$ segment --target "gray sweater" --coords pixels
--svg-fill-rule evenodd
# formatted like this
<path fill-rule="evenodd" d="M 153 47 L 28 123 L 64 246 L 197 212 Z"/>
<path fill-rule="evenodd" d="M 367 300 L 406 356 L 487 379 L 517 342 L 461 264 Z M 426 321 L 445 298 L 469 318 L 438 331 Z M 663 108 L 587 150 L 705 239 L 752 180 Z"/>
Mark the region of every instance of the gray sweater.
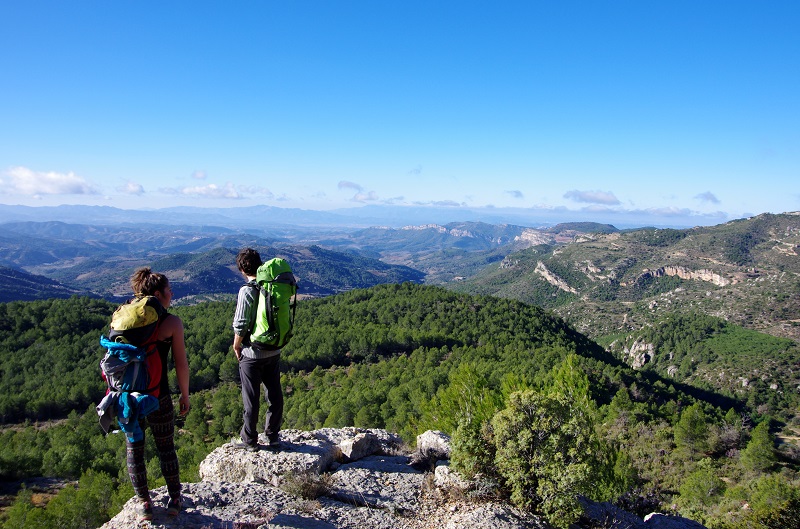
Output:
<path fill-rule="evenodd" d="M 235 334 L 243 338 L 242 342 L 243 346 L 242 352 L 242 356 L 255 359 L 262 359 L 272 357 L 280 354 L 281 350 L 264 350 L 251 343 L 250 336 L 255 326 L 259 296 L 259 291 L 258 287 L 254 281 L 250 281 L 241 287 L 238 294 L 236 310 L 233 319 L 233 330 Z"/>

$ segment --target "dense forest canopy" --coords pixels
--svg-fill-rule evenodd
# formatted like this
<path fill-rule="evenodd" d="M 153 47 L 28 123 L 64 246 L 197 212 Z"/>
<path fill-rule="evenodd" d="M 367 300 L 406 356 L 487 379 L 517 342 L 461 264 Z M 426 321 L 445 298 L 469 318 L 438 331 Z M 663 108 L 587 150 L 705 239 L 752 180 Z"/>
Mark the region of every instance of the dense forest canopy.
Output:
<path fill-rule="evenodd" d="M 284 351 L 282 380 L 286 395 L 285 428 L 308 428 L 349 426 L 382 427 L 399 433 L 410 442 L 424 429 L 437 428 L 453 434 L 462 471 L 498 472 L 498 480 L 525 496 L 530 477 L 516 475 L 515 455 L 501 445 L 519 441 L 519 428 L 536 429 L 543 425 L 521 420 L 520 410 L 541 405 L 573 432 L 572 442 L 590 443 L 603 462 L 594 471 L 614 476 L 601 493 L 636 512 L 671 504 L 711 525 L 726 518 L 745 499 L 765 513 L 780 508 L 757 495 L 768 479 L 795 491 L 797 454 L 789 445 L 775 451 L 774 434 L 790 420 L 797 405 L 796 391 L 771 392 L 767 401 L 734 391 L 722 392 L 690 375 L 702 372 L 703 362 L 713 360 L 767 356 L 784 363 L 796 361 L 796 352 L 787 341 L 741 332 L 716 318 L 672 319 L 646 336 L 651 342 L 674 351 L 674 360 L 689 373 L 676 380 L 657 361 L 644 370 L 636 370 L 550 313 L 515 300 L 455 293 L 441 288 L 407 284 L 389 284 L 299 303 L 295 337 Z M 93 407 L 105 391 L 96 365 L 102 353 L 97 337 L 106 329 L 114 304 L 75 296 L 69 299 L 0 304 L 0 419 L 7 427 L 0 432 L 0 476 L 9 480 L 39 475 L 84 478 L 91 484 L 109 475 L 122 497 L 129 493 L 124 466 L 124 445 L 119 436 L 101 436 Z M 238 434 L 242 414 L 236 361 L 231 351 L 233 302 L 207 302 L 171 310 L 184 320 L 191 373 L 192 412 L 179 424 L 178 446 L 183 481 L 197 480 L 197 465 L 210 450 Z M 542 467 L 536 475 L 540 484 L 569 468 Z M 158 485 L 158 463 L 149 445 L 152 483 Z M 715 480 L 711 502 L 707 502 L 707 476 L 724 479 L 722 487 Z M 31 423 L 56 419 L 60 424 L 42 429 Z M 540 502 L 532 506 L 545 512 L 556 507 Z M 794 502 L 790 491 L 778 499 Z M 585 476 L 574 483 L 588 486 Z M 91 455 L 78 448 L 91 445 Z M 580 468 L 593 468 L 594 458 Z"/>

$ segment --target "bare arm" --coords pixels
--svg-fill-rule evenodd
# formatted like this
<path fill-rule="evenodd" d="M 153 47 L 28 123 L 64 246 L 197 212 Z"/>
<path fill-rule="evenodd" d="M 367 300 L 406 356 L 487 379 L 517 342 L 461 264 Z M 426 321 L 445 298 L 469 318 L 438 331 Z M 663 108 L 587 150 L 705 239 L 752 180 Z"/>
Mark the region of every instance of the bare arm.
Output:
<path fill-rule="evenodd" d="M 182 320 L 174 315 L 170 315 L 164 323 L 167 324 L 167 330 L 172 338 L 172 352 L 175 365 L 178 385 L 180 390 L 179 407 L 179 414 L 186 415 L 189 411 L 190 407 L 189 396 L 189 368 L 184 339 L 184 330 Z"/>

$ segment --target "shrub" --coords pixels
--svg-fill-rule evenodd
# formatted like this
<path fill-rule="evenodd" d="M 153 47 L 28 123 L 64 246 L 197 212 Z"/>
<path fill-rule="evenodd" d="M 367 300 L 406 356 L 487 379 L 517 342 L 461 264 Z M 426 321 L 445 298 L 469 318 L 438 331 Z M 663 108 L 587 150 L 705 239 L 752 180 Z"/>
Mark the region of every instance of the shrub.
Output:
<path fill-rule="evenodd" d="M 548 395 L 527 390 L 510 395 L 507 407 L 492 418 L 496 453 L 495 462 L 497 470 L 511 493 L 511 502 L 522 508 L 540 511 L 557 527 L 566 527 L 580 515 L 579 494 L 596 499 L 601 488 L 607 481 L 609 454 L 597 437 L 589 410 L 582 408 L 563 395 Z"/>
<path fill-rule="evenodd" d="M 491 426 L 488 421 L 482 422 L 463 419 L 459 424 L 451 440 L 451 464 L 454 469 L 469 479 L 474 478 L 479 473 L 493 478 L 497 475 L 494 463 L 495 457 L 495 448 Z"/>
<path fill-rule="evenodd" d="M 308 470 L 300 472 L 292 472 L 284 476 L 284 480 L 281 487 L 285 492 L 302 498 L 308 500 L 314 500 L 329 493 L 333 485 L 333 477 L 329 474 L 318 474 L 312 471 Z"/>

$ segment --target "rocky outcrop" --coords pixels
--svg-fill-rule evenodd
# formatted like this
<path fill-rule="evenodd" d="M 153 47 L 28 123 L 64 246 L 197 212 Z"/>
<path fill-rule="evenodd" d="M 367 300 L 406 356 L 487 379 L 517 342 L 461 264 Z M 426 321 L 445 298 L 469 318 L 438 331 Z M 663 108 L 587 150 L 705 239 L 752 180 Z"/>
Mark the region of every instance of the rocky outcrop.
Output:
<path fill-rule="evenodd" d="M 543 262 L 539 261 L 534 272 L 540 275 L 550 284 L 564 291 L 576 294 L 577 290 L 572 287 L 565 281 L 553 273 L 545 266 Z"/>
<path fill-rule="evenodd" d="M 732 283 L 732 280 L 725 277 L 712 271 L 703 269 L 699 270 L 691 270 L 685 267 L 668 265 L 654 270 L 646 269 L 636 278 L 635 283 L 652 277 L 676 276 L 685 280 L 697 280 L 709 282 L 717 286 L 726 286 Z"/>
<path fill-rule="evenodd" d="M 521 234 L 514 237 L 514 242 L 524 242 L 531 246 L 535 245 L 552 244 L 555 239 L 552 235 L 546 233 L 539 230 L 525 228 Z"/>
<path fill-rule="evenodd" d="M 637 340 L 628 348 L 624 348 L 623 353 L 625 357 L 629 358 L 628 363 L 635 369 L 639 369 L 654 358 L 654 348 L 653 344 L 639 341 Z"/>
<path fill-rule="evenodd" d="M 119 529 L 137 527 L 214 529 L 300 528 L 313 529 L 553 529 L 542 519 L 501 502 L 468 500 L 472 484 L 451 471 L 446 460 L 436 461 L 434 470 L 421 471 L 410 465 L 411 460 L 435 459 L 450 453 L 449 438 L 441 432 L 428 432 L 418 437 L 418 451 L 411 455 L 404 451 L 399 437 L 384 430 L 345 428 L 310 431 L 287 430 L 281 432 L 280 448 L 249 452 L 230 443 L 213 450 L 200 466 L 201 482 L 183 484 L 184 509 L 177 518 L 166 516 L 167 495 L 165 486 L 153 491 L 154 519 L 149 523 L 136 521 L 133 498 L 116 517 L 100 529 Z M 585 519 L 588 524 L 618 520 L 629 525 L 602 525 L 608 527 L 643 529 L 696 529 L 701 525 L 658 525 L 660 520 L 675 522 L 683 519 L 660 516 L 645 521 L 606 504 L 587 502 Z M 315 488 L 303 486 L 308 483 L 317 484 Z M 578 527 L 597 527 L 601 525 L 581 525 Z"/>

